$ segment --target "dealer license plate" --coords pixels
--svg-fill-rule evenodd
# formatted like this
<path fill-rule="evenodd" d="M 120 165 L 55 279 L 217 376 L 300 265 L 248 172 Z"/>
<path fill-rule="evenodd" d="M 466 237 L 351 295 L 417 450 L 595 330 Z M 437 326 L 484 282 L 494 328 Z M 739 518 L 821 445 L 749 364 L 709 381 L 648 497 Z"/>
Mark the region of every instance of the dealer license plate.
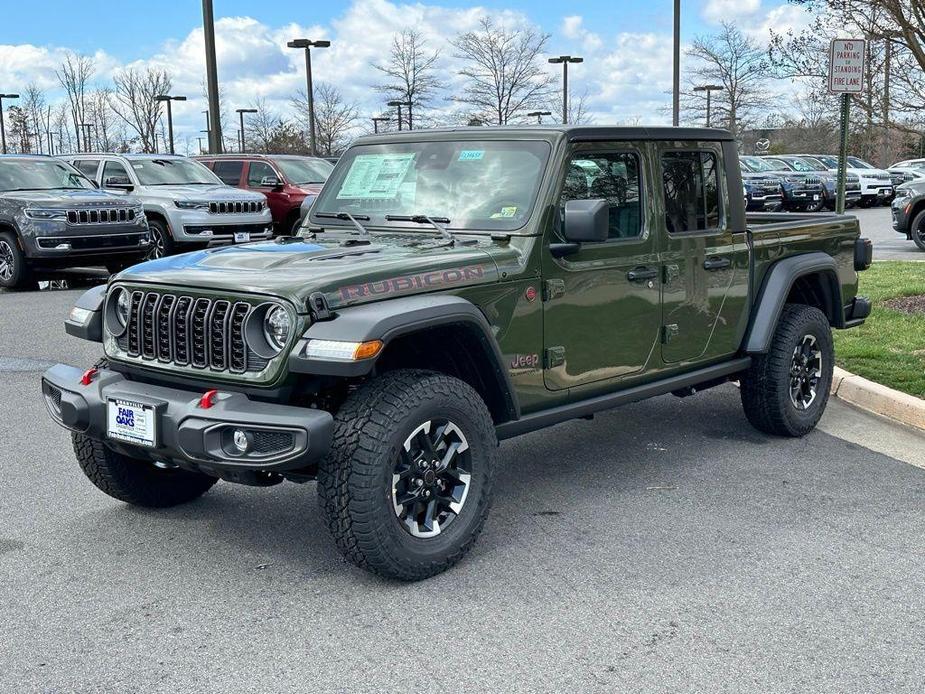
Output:
<path fill-rule="evenodd" d="M 816 201 L 818 201 L 820 197 L 818 194 L 814 194 L 813 196 L 813 200 Z"/>
<path fill-rule="evenodd" d="M 250 232 L 234 232 L 234 242 L 239 243 L 250 242 Z"/>
<path fill-rule="evenodd" d="M 156 447 L 156 415 L 154 407 L 141 403 L 119 399 L 109 399 L 108 404 L 108 413 L 107 434 L 110 438 L 128 443 L 150 447 Z"/>

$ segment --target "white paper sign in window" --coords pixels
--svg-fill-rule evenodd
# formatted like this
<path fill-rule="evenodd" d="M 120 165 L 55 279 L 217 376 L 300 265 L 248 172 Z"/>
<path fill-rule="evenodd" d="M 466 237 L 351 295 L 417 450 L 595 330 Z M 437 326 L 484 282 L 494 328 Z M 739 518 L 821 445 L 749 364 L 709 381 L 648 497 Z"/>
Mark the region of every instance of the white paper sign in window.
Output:
<path fill-rule="evenodd" d="M 338 194 L 336 199 L 394 199 L 402 185 L 415 156 L 414 152 L 400 154 L 381 154 L 359 155 L 355 158 Z"/>

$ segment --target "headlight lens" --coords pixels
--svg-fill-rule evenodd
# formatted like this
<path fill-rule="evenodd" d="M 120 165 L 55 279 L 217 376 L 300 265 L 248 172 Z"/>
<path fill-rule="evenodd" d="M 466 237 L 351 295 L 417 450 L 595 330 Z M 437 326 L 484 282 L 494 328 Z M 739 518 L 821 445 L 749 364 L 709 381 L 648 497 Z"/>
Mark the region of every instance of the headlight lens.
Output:
<path fill-rule="evenodd" d="M 175 200 L 174 203 L 177 208 L 182 209 L 208 209 L 208 202 L 202 201 L 185 201 Z"/>
<path fill-rule="evenodd" d="M 282 349 L 288 340 L 291 330 L 291 318 L 288 311 L 280 306 L 276 306 L 268 311 L 264 320 L 264 334 L 268 343 L 278 351 Z"/>
<path fill-rule="evenodd" d="M 130 300 L 128 292 L 123 289 L 118 289 L 118 294 L 115 306 L 116 308 L 115 315 L 120 327 L 124 328 L 127 324 L 129 317 Z"/>
<path fill-rule="evenodd" d="M 25 208 L 23 212 L 27 218 L 45 220 L 62 220 L 66 219 L 66 211 L 62 209 L 44 208 Z"/>

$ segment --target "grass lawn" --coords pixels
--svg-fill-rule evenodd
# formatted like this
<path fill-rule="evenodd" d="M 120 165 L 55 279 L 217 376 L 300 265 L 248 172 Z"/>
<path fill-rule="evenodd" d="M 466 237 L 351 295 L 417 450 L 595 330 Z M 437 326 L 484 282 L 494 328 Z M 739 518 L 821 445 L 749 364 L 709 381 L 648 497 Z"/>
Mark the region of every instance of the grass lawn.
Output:
<path fill-rule="evenodd" d="M 889 261 L 875 263 L 868 271 L 860 273 L 859 294 L 870 297 L 873 302 L 872 314 L 863 326 L 845 331 L 835 331 L 836 360 L 839 366 L 868 379 L 925 399 L 925 314 L 907 314 L 884 306 L 884 301 L 897 297 L 925 295 L 925 263 Z"/>

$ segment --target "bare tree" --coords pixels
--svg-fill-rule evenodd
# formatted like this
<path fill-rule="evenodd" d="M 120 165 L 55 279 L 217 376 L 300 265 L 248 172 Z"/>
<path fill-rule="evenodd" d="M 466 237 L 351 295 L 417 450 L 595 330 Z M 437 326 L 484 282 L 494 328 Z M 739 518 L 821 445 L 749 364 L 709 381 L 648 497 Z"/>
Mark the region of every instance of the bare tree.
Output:
<path fill-rule="evenodd" d="M 546 105 L 554 79 L 544 68 L 542 58 L 549 36 L 532 28 L 512 29 L 496 23 L 489 17 L 481 19 L 479 30 L 462 33 L 451 42 L 456 50 L 455 56 L 465 64 L 458 74 L 466 80 L 462 92 L 451 100 L 468 105 L 472 111 L 467 115 L 482 121 L 501 125 L 509 123 L 527 111 Z"/>
<path fill-rule="evenodd" d="M 56 71 L 57 78 L 65 92 L 68 100 L 71 122 L 77 144 L 77 149 L 81 149 L 82 135 L 82 129 L 81 124 L 86 122 L 86 101 L 85 96 L 88 85 L 95 72 L 95 61 L 90 57 L 68 52 L 60 69 Z"/>
<path fill-rule="evenodd" d="M 359 118 L 359 107 L 354 103 L 346 102 L 340 91 L 329 83 L 322 82 L 315 85 L 315 117 L 317 148 L 320 154 L 331 156 L 339 153 L 349 144 L 351 133 L 356 129 Z M 306 133 L 308 129 L 307 97 L 302 89 L 289 103 L 299 114 L 299 119 L 305 126 Z"/>
<path fill-rule="evenodd" d="M 583 125 L 593 124 L 594 120 L 589 112 L 588 103 L 590 96 L 590 91 L 586 88 L 576 98 L 574 94 L 570 96 L 568 102 L 568 123 L 575 125 Z M 552 102 L 550 110 L 552 111 L 554 122 L 561 122 L 562 104 L 562 95 L 561 91 L 556 91 L 557 96 Z"/>
<path fill-rule="evenodd" d="M 113 95 L 115 106 L 114 111 L 139 137 L 142 152 L 156 152 L 156 135 L 163 104 L 155 99 L 156 95 L 169 93 L 171 86 L 171 78 L 166 70 L 149 67 L 143 70 L 128 68 L 117 73 L 113 78 L 115 87 Z"/>
<path fill-rule="evenodd" d="M 689 71 L 688 84 L 683 99 L 683 106 L 688 115 L 698 119 L 705 119 L 706 109 L 706 98 L 703 93 L 693 91 L 693 87 L 707 83 L 721 85 L 724 89 L 713 94 L 711 99 L 712 123 L 723 125 L 737 137 L 742 129 L 754 123 L 772 103 L 767 86 L 768 61 L 765 50 L 753 39 L 745 35 L 734 24 L 723 22 L 721 31 L 715 35 L 696 37 L 686 54 L 695 61 Z"/>
<path fill-rule="evenodd" d="M 407 29 L 393 36 L 391 47 L 387 62 L 380 64 L 374 62 L 373 67 L 382 74 L 387 81 L 374 87 L 377 91 L 387 95 L 389 100 L 397 100 L 412 104 L 407 110 L 407 123 L 410 130 L 413 126 L 413 115 L 415 111 L 420 112 L 427 108 L 439 90 L 441 85 L 436 69 L 439 58 L 439 50 L 428 51 L 426 42 L 421 33 L 413 29 Z"/>
<path fill-rule="evenodd" d="M 40 153 L 46 152 L 45 139 L 45 134 L 47 130 L 45 119 L 46 103 L 45 92 L 33 82 L 27 85 L 22 103 L 22 107 L 27 114 L 31 124 L 31 135 L 34 140 L 31 150 Z"/>
<path fill-rule="evenodd" d="M 265 98 L 257 98 L 252 107 L 256 109 L 256 113 L 248 115 L 246 125 L 246 151 L 270 153 L 275 132 L 285 123 L 278 115 L 267 106 Z"/>

